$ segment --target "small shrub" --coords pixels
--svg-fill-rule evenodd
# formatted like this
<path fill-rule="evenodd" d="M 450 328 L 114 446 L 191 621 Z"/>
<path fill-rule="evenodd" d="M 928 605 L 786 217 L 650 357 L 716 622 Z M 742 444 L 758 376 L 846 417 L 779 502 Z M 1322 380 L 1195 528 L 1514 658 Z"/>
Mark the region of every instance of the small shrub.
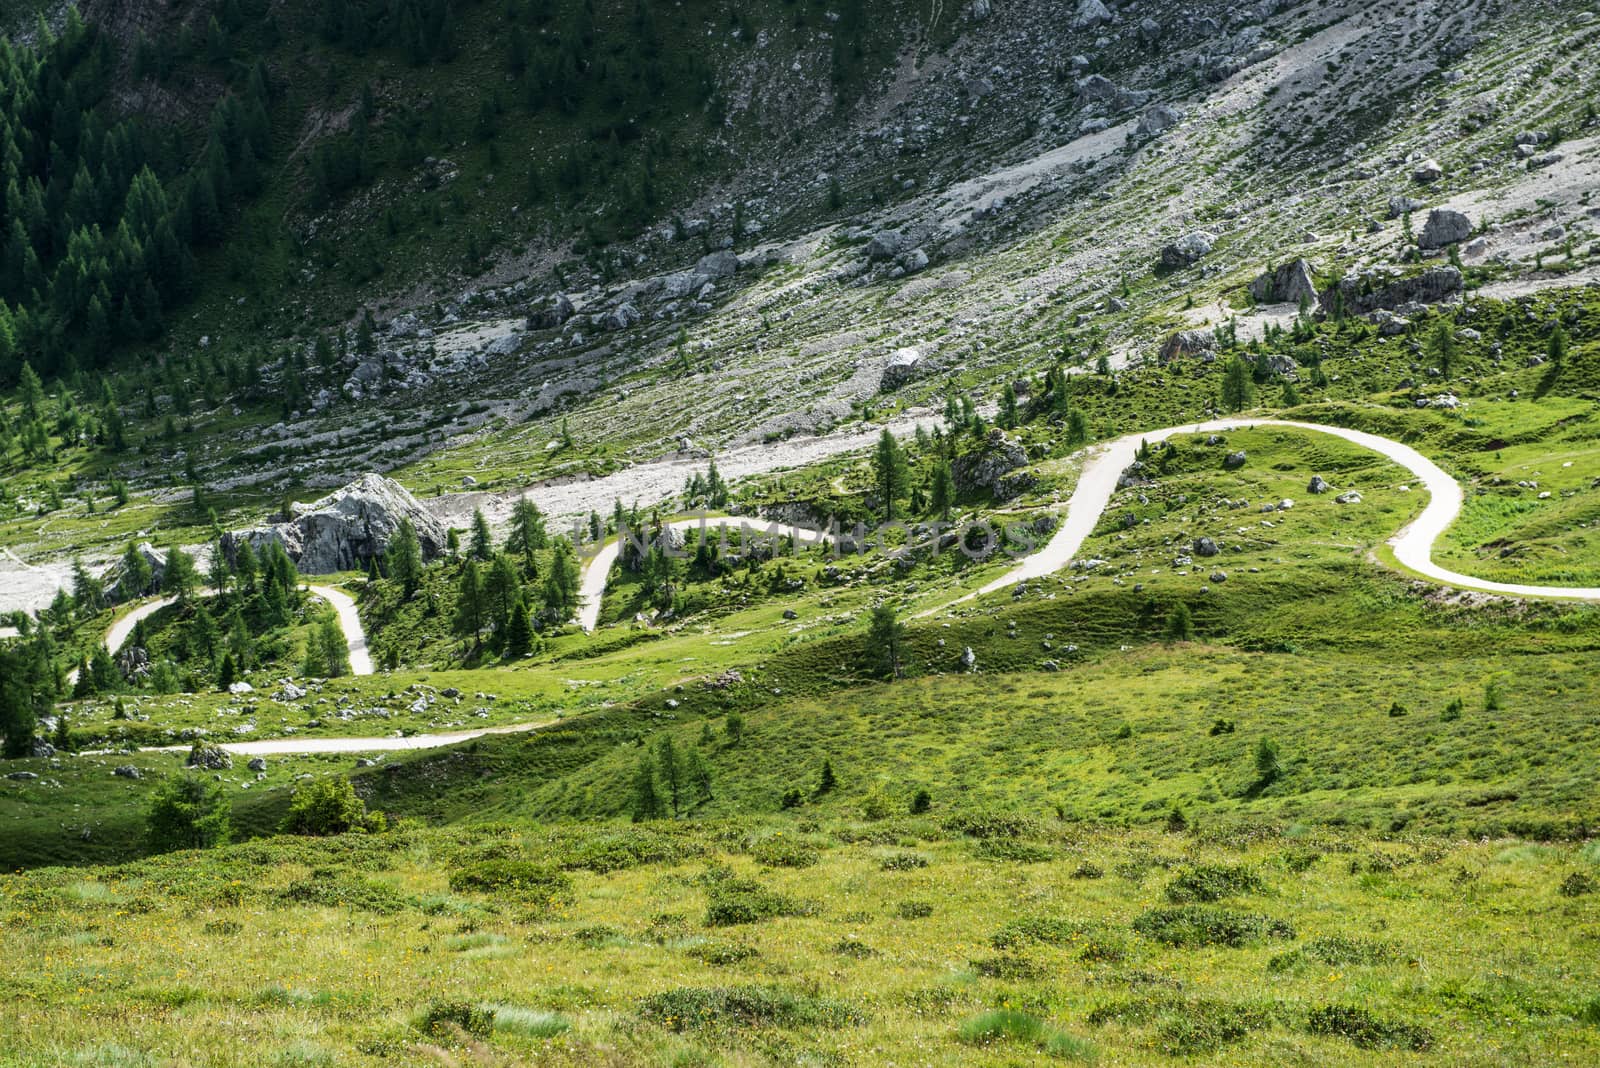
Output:
<path fill-rule="evenodd" d="M 880 865 L 883 871 L 903 871 L 921 869 L 928 867 L 930 859 L 925 855 L 920 853 L 907 851 L 899 851 L 884 856 Z"/>
<path fill-rule="evenodd" d="M 956 814 L 945 821 L 944 826 L 947 832 L 979 839 L 1038 837 L 1044 830 L 1042 822 L 1033 817 L 1013 812 L 990 810 L 981 810 Z"/>
<path fill-rule="evenodd" d="M 487 1038 L 494 1031 L 496 1012 L 493 1008 L 478 1007 L 465 1002 L 449 1001 L 434 1001 L 426 1008 L 417 1023 L 418 1030 L 431 1037 L 446 1039 L 455 1038 L 457 1031 L 476 1038 Z"/>
<path fill-rule="evenodd" d="M 839 1001 L 796 994 L 769 987 L 741 986 L 737 987 L 682 987 L 646 997 L 639 1004 L 642 1018 L 680 1032 L 691 1029 L 719 1027 L 836 1027 L 857 1025 L 865 1019 L 860 1012 Z"/>
<path fill-rule="evenodd" d="M 1441 714 L 1441 721 L 1452 722 L 1460 719 L 1464 711 L 1464 703 L 1461 698 L 1457 697 L 1447 703 Z"/>
<path fill-rule="evenodd" d="M 1269 934 L 1281 937 L 1292 937 L 1292 930 L 1283 925 L 1270 925 L 1267 917 L 1228 909 L 1197 905 L 1185 905 L 1177 908 L 1149 910 L 1135 919 L 1132 926 L 1136 932 L 1154 941 L 1174 947 L 1223 946 L 1235 949 L 1250 944 Z"/>
<path fill-rule="evenodd" d="M 803 804 L 804 796 L 800 790 L 796 788 L 792 788 L 784 792 L 781 798 L 781 807 L 784 809 L 792 809 L 800 807 Z"/>
<path fill-rule="evenodd" d="M 703 940 L 688 947 L 685 951 L 688 956 L 715 966 L 725 966 L 743 962 L 759 956 L 759 951 L 755 946 L 742 942 Z"/>
<path fill-rule="evenodd" d="M 1397 701 L 1391 703 L 1388 713 L 1390 718 L 1398 718 L 1408 716 L 1408 711 L 1406 707 Z"/>
<path fill-rule="evenodd" d="M 292 903 L 364 911 L 382 915 L 392 915 L 410 906 L 411 900 L 387 884 L 354 876 L 333 877 L 314 870 L 310 878 L 292 883 L 282 893 L 282 900 Z"/>
<path fill-rule="evenodd" d="M 985 958 L 975 959 L 970 962 L 972 969 L 981 976 L 1011 981 L 1041 979 L 1047 972 L 1039 963 L 1025 957 L 1006 953 Z"/>
<path fill-rule="evenodd" d="M 1166 899 L 1176 905 L 1194 902 L 1214 902 L 1242 894 L 1263 892 L 1267 887 L 1257 874 L 1248 867 L 1234 866 L 1200 865 L 1183 872 L 1165 888 Z"/>
<path fill-rule="evenodd" d="M 874 949 L 854 936 L 847 936 L 833 945 L 833 953 L 855 959 L 868 959 L 878 956 L 878 951 Z"/>
<path fill-rule="evenodd" d="M 931 916 L 934 910 L 931 903 L 919 900 L 906 900 L 897 904 L 895 913 L 900 919 L 909 920 L 923 919 Z"/>
<path fill-rule="evenodd" d="M 314 780 L 295 789 L 281 827 L 285 833 L 313 836 L 328 836 L 346 833 L 352 830 L 381 830 L 382 814 L 368 815 L 365 804 L 356 794 L 350 780 L 341 776 L 331 776 Z"/>
<path fill-rule="evenodd" d="M 730 878 L 713 885 L 709 891 L 705 925 L 711 927 L 731 926 L 754 923 L 774 917 L 805 915 L 810 909 L 806 904 L 769 889 L 750 879 Z"/>
<path fill-rule="evenodd" d="M 862 818 L 869 821 L 879 821 L 887 818 L 892 814 L 893 804 L 887 792 L 875 786 L 868 794 L 862 803 L 861 812 Z"/>
<path fill-rule="evenodd" d="M 973 852 L 977 856 L 984 859 L 1020 863 L 1043 863 L 1055 859 L 1055 851 L 1037 843 L 1004 839 L 986 839 L 979 842 Z"/>
<path fill-rule="evenodd" d="M 750 855 L 759 863 L 767 867 L 806 868 L 815 866 L 820 860 L 820 851 L 795 838 L 776 835 L 759 842 L 751 848 Z"/>
<path fill-rule="evenodd" d="M 1232 719 L 1217 718 L 1212 725 L 1209 731 L 1209 735 L 1214 737 L 1234 733 L 1236 729 L 1235 723 Z"/>
<path fill-rule="evenodd" d="M 1559 888 L 1559 892 L 1563 897 L 1574 898 L 1594 894 L 1600 886 L 1592 876 L 1582 872 L 1572 872 L 1566 876 Z"/>
<path fill-rule="evenodd" d="M 1071 874 L 1072 879 L 1099 879 L 1104 877 L 1104 870 L 1099 866 L 1091 862 L 1085 861 L 1078 864 Z"/>
<path fill-rule="evenodd" d="M 931 794 L 926 788 L 919 788 L 913 795 L 909 808 L 910 814 L 915 815 L 926 814 L 931 808 Z"/>
<path fill-rule="evenodd" d="M 1187 1057 L 1214 1052 L 1224 1046 L 1244 1039 L 1250 1032 L 1267 1026 L 1271 1021 L 1264 1012 L 1249 1007 L 1208 1000 L 1200 1000 L 1181 1005 L 1165 1014 L 1157 1030 L 1158 1046 L 1167 1055 Z"/>
<path fill-rule="evenodd" d="M 603 924 L 583 927 L 573 932 L 572 938 L 587 949 L 599 949 L 609 946 L 626 945 L 628 940 L 625 934 L 616 928 Z"/>
<path fill-rule="evenodd" d="M 478 893 L 509 896 L 547 906 L 568 899 L 572 888 L 571 879 L 564 872 L 530 861 L 511 859 L 490 859 L 466 866 L 452 873 L 449 884 L 454 893 Z"/>
<path fill-rule="evenodd" d="M 585 837 L 562 853 L 559 862 L 562 868 L 570 870 L 586 870 L 601 874 L 658 863 L 671 864 L 704 854 L 704 847 L 692 840 L 655 831 L 645 827 L 630 827 L 624 829 Z"/>
<path fill-rule="evenodd" d="M 1361 1008 L 1329 1005 L 1312 1010 L 1308 1019 L 1307 1030 L 1313 1034 L 1343 1037 L 1362 1049 L 1402 1049 L 1420 1052 L 1429 1049 L 1434 1041 L 1431 1032 L 1421 1026 L 1384 1020 Z"/>
<path fill-rule="evenodd" d="M 1292 951 L 1273 957 L 1268 964 L 1268 970 L 1274 972 L 1288 971 L 1305 961 L 1338 967 L 1381 964 L 1393 960 L 1395 955 L 1393 949 L 1385 943 L 1366 939 L 1336 936 L 1318 938 Z"/>

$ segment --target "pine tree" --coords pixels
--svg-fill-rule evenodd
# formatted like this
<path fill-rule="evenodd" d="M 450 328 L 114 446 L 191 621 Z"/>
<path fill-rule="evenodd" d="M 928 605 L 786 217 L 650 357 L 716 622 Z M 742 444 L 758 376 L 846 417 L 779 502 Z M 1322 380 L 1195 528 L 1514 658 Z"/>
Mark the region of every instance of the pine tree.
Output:
<path fill-rule="evenodd" d="M 554 543 L 554 553 L 545 584 L 545 603 L 561 619 L 569 618 L 577 608 L 580 577 L 577 563 L 571 543 L 565 538 L 557 538 Z"/>
<path fill-rule="evenodd" d="M 178 546 L 174 545 L 168 550 L 161 582 L 163 592 L 176 597 L 181 601 L 187 600 L 194 588 L 196 575 L 193 559 Z"/>
<path fill-rule="evenodd" d="M 506 553 L 495 554 L 485 581 L 485 587 L 493 624 L 502 635 L 510 624 L 513 601 L 520 601 L 520 580 L 515 565 Z"/>
<path fill-rule="evenodd" d="M 479 646 L 485 622 L 485 607 L 484 585 L 477 560 L 469 558 L 465 563 L 457 589 L 457 604 L 455 620 L 456 631 L 460 636 L 470 638 L 475 649 Z"/>
<path fill-rule="evenodd" d="M 521 556 L 527 573 L 532 577 L 536 572 L 535 552 L 544 549 L 548 542 L 544 519 L 537 505 L 528 497 L 521 495 L 513 506 L 509 534 L 506 546 L 507 551 Z"/>
<path fill-rule="evenodd" d="M 490 531 L 488 523 L 481 509 L 475 509 L 473 515 L 469 547 L 470 555 L 475 559 L 481 561 L 488 561 L 492 554 L 492 544 Z"/>
<path fill-rule="evenodd" d="M 713 799 L 712 790 L 712 777 L 710 768 L 699 748 L 692 748 L 688 751 L 685 767 L 685 776 L 695 804 L 700 804 Z"/>
<path fill-rule="evenodd" d="M 949 463 L 941 458 L 935 464 L 932 478 L 931 495 L 931 507 L 945 523 L 949 521 L 955 501 L 956 489 Z"/>
<path fill-rule="evenodd" d="M 1234 356 L 1229 359 L 1224 368 L 1220 399 L 1222 408 L 1229 412 L 1238 412 L 1250 405 L 1254 396 L 1254 387 L 1250 370 L 1240 357 Z"/>
<path fill-rule="evenodd" d="M 330 613 L 324 616 L 318 625 L 316 639 L 326 678 L 342 677 L 350 673 L 350 662 L 348 652 L 348 647 L 335 615 Z"/>
<path fill-rule="evenodd" d="M 867 636 L 867 645 L 869 656 L 880 673 L 889 678 L 900 678 L 902 666 L 902 652 L 905 633 L 904 625 L 899 621 L 893 607 L 887 603 L 877 605 L 872 609 Z"/>
<path fill-rule="evenodd" d="M 664 807 L 656 782 L 656 773 L 654 763 L 650 754 L 646 753 L 641 755 L 634 779 L 632 814 L 635 823 L 659 818 L 663 815 Z"/>
<path fill-rule="evenodd" d="M 505 644 L 505 654 L 508 659 L 519 659 L 528 656 L 533 650 L 534 637 L 528 610 L 519 592 L 512 602 Z"/>
<path fill-rule="evenodd" d="M 684 765 L 671 735 L 665 733 L 657 744 L 656 763 L 674 817 L 681 814 L 682 800 L 687 785 Z"/>
<path fill-rule="evenodd" d="M 821 768 L 818 784 L 814 792 L 814 796 L 819 798 L 831 792 L 837 788 L 837 779 L 830 759 L 825 758 Z"/>
<path fill-rule="evenodd" d="M 903 451 L 892 433 L 887 428 L 882 431 L 873 456 L 873 464 L 875 484 L 881 501 L 885 520 L 893 520 L 895 513 L 894 506 L 896 499 L 904 495 L 908 489 L 909 474 Z"/>
<path fill-rule="evenodd" d="M 414 527 L 408 519 L 402 519 L 386 550 L 386 570 L 390 578 L 401 585 L 404 599 L 410 600 L 421 583 L 422 567 L 420 544 Z"/>
<path fill-rule="evenodd" d="M 1018 425 L 1018 398 L 1013 384 L 1008 382 L 1002 391 L 999 408 L 998 425 L 1010 430 Z"/>

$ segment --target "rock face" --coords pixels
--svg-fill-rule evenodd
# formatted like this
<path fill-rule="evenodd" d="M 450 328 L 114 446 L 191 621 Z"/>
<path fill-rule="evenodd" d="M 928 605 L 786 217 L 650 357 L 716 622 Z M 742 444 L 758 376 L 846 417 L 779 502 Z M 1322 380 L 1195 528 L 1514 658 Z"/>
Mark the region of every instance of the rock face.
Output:
<path fill-rule="evenodd" d="M 1073 20 L 1073 26 L 1080 28 L 1090 28 L 1113 22 L 1112 14 L 1101 0 L 1081 0 Z"/>
<path fill-rule="evenodd" d="M 1201 557 L 1214 557 L 1220 553 L 1220 545 L 1209 537 L 1200 537 L 1194 541 L 1194 554 Z"/>
<path fill-rule="evenodd" d="M 1281 265 L 1264 273 L 1250 283 L 1250 293 L 1260 303 L 1298 303 L 1303 299 L 1315 302 L 1317 294 L 1310 264 L 1304 259 L 1297 259 L 1290 263 Z"/>
<path fill-rule="evenodd" d="M 1234 452 L 1230 452 L 1224 459 L 1224 468 L 1230 470 L 1235 470 L 1244 467 L 1248 458 L 1245 450 L 1239 450 Z"/>
<path fill-rule="evenodd" d="M 1454 266 L 1442 266 L 1429 269 L 1420 275 L 1406 276 L 1396 271 L 1376 269 L 1344 277 L 1336 288 L 1342 292 L 1346 313 L 1363 314 L 1380 309 L 1391 309 L 1407 303 L 1427 304 L 1439 302 L 1462 293 L 1464 276 Z M 1322 312 L 1333 312 L 1335 287 L 1330 287 L 1318 297 Z"/>
<path fill-rule="evenodd" d="M 1137 134 L 1142 137 L 1153 137 L 1167 130 L 1182 120 L 1184 114 L 1178 109 L 1166 104 L 1157 104 L 1148 108 L 1141 117 L 1136 129 Z"/>
<path fill-rule="evenodd" d="M 1163 267 L 1169 269 L 1178 269 L 1193 265 L 1210 253 L 1214 247 L 1216 239 L 1214 235 L 1204 232 L 1197 232 L 1186 235 L 1161 249 L 1160 262 Z"/>
<path fill-rule="evenodd" d="M 531 329 L 556 329 L 565 324 L 576 313 L 572 302 L 565 294 L 557 293 L 550 297 L 545 306 L 531 310 L 527 318 L 527 326 Z"/>
<path fill-rule="evenodd" d="M 1440 249 L 1452 244 L 1457 244 L 1464 241 L 1472 235 L 1472 221 L 1462 212 L 1449 209 L 1435 209 L 1429 213 L 1427 221 L 1418 237 L 1418 246 L 1425 250 Z"/>
<path fill-rule="evenodd" d="M 923 358 L 918 348 L 908 347 L 894 351 L 884 369 L 880 383 L 881 392 L 890 392 L 920 376 L 923 369 Z"/>
<path fill-rule="evenodd" d="M 410 492 L 392 480 L 370 473 L 310 505 L 294 505 L 294 520 L 223 535 L 223 551 L 232 557 L 240 543 L 248 541 L 257 552 L 272 542 L 279 542 L 302 573 L 321 574 L 362 567 L 370 559 L 384 552 L 403 519 L 409 519 L 416 531 L 424 560 L 439 555 L 445 549 L 447 533 L 442 523 L 423 508 Z"/>
<path fill-rule="evenodd" d="M 874 235 L 869 241 L 865 250 L 868 259 L 874 261 L 895 259 L 905 248 L 905 239 L 896 231 L 883 231 Z"/>
<path fill-rule="evenodd" d="M 1217 340 L 1213 331 L 1201 330 L 1186 330 L 1174 333 L 1165 341 L 1160 351 L 1160 359 L 1164 363 L 1183 356 L 1214 352 L 1217 347 Z"/>
<path fill-rule="evenodd" d="M 141 542 L 135 551 L 142 557 L 149 568 L 151 576 L 150 583 L 143 589 L 134 589 L 130 587 L 120 559 L 106 574 L 106 585 L 111 598 L 116 601 L 124 601 L 137 598 L 159 588 L 164 571 L 166 559 L 165 553 L 155 548 L 148 542 Z"/>
<path fill-rule="evenodd" d="M 952 465 L 952 476 L 959 490 L 966 492 L 985 490 L 1000 500 L 1008 499 L 1026 489 L 1031 480 L 1027 477 L 1007 477 L 1027 463 L 1026 453 L 1022 445 L 997 428 L 992 430 L 981 448 L 957 458 Z"/>
<path fill-rule="evenodd" d="M 1442 167 L 1436 160 L 1426 159 L 1419 163 L 1413 172 L 1413 180 L 1419 183 L 1426 184 L 1436 181 L 1443 177 L 1444 171 Z"/>
<path fill-rule="evenodd" d="M 1327 482 L 1319 475 L 1314 475 L 1310 480 L 1308 487 L 1308 492 L 1312 494 L 1323 494 L 1329 491 L 1331 488 Z"/>

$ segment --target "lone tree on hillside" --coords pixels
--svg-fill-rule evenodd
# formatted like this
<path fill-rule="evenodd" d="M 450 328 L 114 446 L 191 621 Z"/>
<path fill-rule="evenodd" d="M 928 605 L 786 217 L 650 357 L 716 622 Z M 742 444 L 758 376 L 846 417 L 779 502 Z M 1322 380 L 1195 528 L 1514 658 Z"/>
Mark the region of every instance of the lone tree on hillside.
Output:
<path fill-rule="evenodd" d="M 1448 320 L 1441 319 L 1436 325 L 1429 339 L 1429 350 L 1438 363 L 1440 372 L 1447 379 L 1451 377 L 1452 368 L 1457 352 L 1457 347 L 1452 325 Z"/>
<path fill-rule="evenodd" d="M 876 669 L 888 678 L 900 678 L 902 670 L 902 656 L 905 633 L 905 627 L 898 619 L 894 608 L 887 604 L 879 604 L 872 609 L 867 636 L 868 652 Z"/>
<path fill-rule="evenodd" d="M 903 451 L 891 432 L 886 427 L 881 434 L 873 455 L 874 483 L 882 502 L 885 521 L 894 519 L 895 500 L 907 493 L 909 478 L 908 466 Z"/>
<path fill-rule="evenodd" d="M 1168 643 L 1193 641 L 1195 634 L 1192 613 L 1186 603 L 1180 601 L 1168 614 L 1165 630 L 1165 636 Z"/>
<path fill-rule="evenodd" d="M 1227 412 L 1238 412 L 1249 406 L 1254 399 L 1254 384 L 1250 369 L 1240 357 L 1234 355 L 1228 361 L 1224 368 L 1220 392 L 1221 407 Z"/>
<path fill-rule="evenodd" d="M 231 807 L 220 783 L 209 782 L 191 773 L 184 773 L 164 779 L 153 794 L 146 816 L 146 843 L 152 852 L 166 852 L 183 849 L 209 848 L 228 842 L 231 828 Z"/>
<path fill-rule="evenodd" d="M 389 577 L 401 585 L 404 598 L 409 599 L 416 591 L 421 582 L 422 568 L 420 544 L 414 527 L 409 519 L 402 519 L 396 532 L 387 548 L 385 564 Z"/>
<path fill-rule="evenodd" d="M 934 469 L 931 490 L 931 507 L 939 516 L 942 521 L 949 522 L 956 495 L 956 490 L 950 466 L 946 461 L 940 458 Z"/>

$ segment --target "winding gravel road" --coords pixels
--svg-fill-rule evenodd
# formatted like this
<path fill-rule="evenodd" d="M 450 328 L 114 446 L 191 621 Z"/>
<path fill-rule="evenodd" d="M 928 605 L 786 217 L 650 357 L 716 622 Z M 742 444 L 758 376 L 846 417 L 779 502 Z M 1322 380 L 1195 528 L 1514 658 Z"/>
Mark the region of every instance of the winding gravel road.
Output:
<path fill-rule="evenodd" d="M 1069 565 L 1099 521 L 1116 490 L 1119 477 L 1134 460 L 1141 442 L 1158 443 L 1177 435 L 1215 433 L 1262 427 L 1280 427 L 1332 435 L 1373 451 L 1409 470 L 1428 490 L 1430 500 L 1419 515 L 1388 540 L 1397 561 L 1407 569 L 1444 585 L 1511 596 L 1600 601 L 1600 588 L 1522 585 L 1478 579 L 1449 570 L 1432 562 L 1432 546 L 1461 512 L 1464 496 L 1458 481 L 1412 447 L 1374 434 L 1333 426 L 1273 419 L 1232 418 L 1141 432 L 1089 448 L 1077 486 L 1064 508 L 1064 520 L 1047 545 L 1002 576 L 957 599 L 918 614 L 918 619 L 1031 579 L 1046 577 Z M 454 744 L 489 735 L 535 730 L 544 723 L 526 723 L 500 727 L 406 737 L 289 739 L 224 744 L 223 748 L 240 755 L 335 753 L 425 749 Z M 620 542 L 612 541 L 591 558 L 581 575 L 579 623 L 587 630 L 594 630 L 611 567 L 620 553 Z M 372 673 L 353 600 L 339 591 L 315 586 L 308 588 L 334 605 L 351 648 L 352 667 L 358 675 Z M 146 604 L 118 621 L 107 634 L 107 645 L 115 652 L 139 620 L 169 603 L 171 599 Z M 732 528 L 751 520 L 738 517 L 682 519 L 666 524 L 676 530 Z M 817 530 L 774 523 L 777 532 L 810 543 L 821 539 Z"/>
<path fill-rule="evenodd" d="M 348 648 L 352 675 L 373 675 L 373 666 L 367 647 L 366 638 L 354 600 L 348 595 L 331 587 L 307 584 L 305 590 L 328 602 L 335 611 Z M 105 646 L 114 655 L 130 637 L 137 624 L 175 601 L 175 597 L 165 597 L 140 605 L 115 621 L 105 635 Z"/>
<path fill-rule="evenodd" d="M 1070 563 L 1095 527 L 1117 488 L 1118 478 L 1134 460 L 1141 442 L 1157 443 L 1181 434 L 1217 433 L 1257 427 L 1282 427 L 1328 434 L 1372 450 L 1412 472 L 1429 491 L 1429 502 L 1419 516 L 1388 540 L 1398 562 L 1406 568 L 1441 584 L 1491 593 L 1525 597 L 1600 600 L 1600 588 L 1538 586 L 1496 582 L 1460 574 L 1432 562 L 1432 549 L 1437 540 L 1459 515 L 1465 498 L 1457 480 L 1412 447 L 1374 434 L 1334 426 L 1270 419 L 1232 418 L 1137 433 L 1091 448 L 1075 490 L 1065 507 L 1066 515 L 1058 531 L 1041 551 L 1027 558 L 1006 574 L 948 604 L 919 614 L 925 616 L 965 601 L 1014 586 L 1018 582 L 1051 575 Z"/>

